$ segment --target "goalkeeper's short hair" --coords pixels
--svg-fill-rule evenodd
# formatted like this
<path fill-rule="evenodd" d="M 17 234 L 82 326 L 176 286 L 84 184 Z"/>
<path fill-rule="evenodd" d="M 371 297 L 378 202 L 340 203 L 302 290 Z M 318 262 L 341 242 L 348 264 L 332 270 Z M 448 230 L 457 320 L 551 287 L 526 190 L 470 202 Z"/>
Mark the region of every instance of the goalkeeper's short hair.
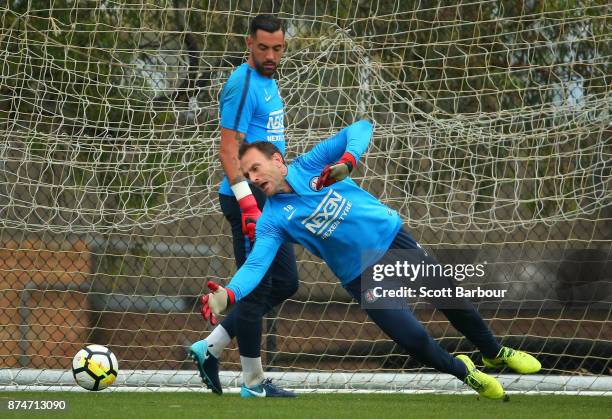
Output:
<path fill-rule="evenodd" d="M 239 147 L 238 156 L 240 160 L 246 152 L 251 149 L 256 149 L 266 156 L 266 157 L 271 158 L 276 153 L 280 154 L 284 161 L 284 158 L 281 152 L 273 143 L 266 141 L 257 141 L 250 143 L 244 143 Z"/>

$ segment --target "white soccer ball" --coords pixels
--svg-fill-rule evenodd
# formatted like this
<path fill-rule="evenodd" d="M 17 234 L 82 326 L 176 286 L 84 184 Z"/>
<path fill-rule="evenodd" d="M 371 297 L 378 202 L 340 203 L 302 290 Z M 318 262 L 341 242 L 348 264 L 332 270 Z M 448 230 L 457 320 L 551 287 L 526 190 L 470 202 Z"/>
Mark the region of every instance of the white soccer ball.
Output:
<path fill-rule="evenodd" d="M 106 346 L 95 345 L 89 345 L 82 349 L 74 356 L 72 364 L 72 371 L 76 382 L 80 386 L 88 390 L 95 391 L 103 390 L 112 384 L 116 380 L 118 373 L 118 365 L 117 358 Z"/>

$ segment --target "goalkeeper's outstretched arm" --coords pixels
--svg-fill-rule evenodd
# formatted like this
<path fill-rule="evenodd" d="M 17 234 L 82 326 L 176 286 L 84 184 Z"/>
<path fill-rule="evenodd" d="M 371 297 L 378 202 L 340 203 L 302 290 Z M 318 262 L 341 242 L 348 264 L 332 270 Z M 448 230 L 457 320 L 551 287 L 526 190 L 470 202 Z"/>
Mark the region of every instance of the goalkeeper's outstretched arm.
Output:
<path fill-rule="evenodd" d="M 208 287 L 211 293 L 204 295 L 201 299 L 202 307 L 201 311 L 205 320 L 210 321 L 213 325 L 217 324 L 216 316 L 224 312 L 227 308 L 247 295 L 258 285 L 271 265 L 278 250 L 283 241 L 272 235 L 268 236 L 260 235 L 246 261 L 240 268 L 226 287 L 223 287 L 212 281 L 208 281 Z"/>
<path fill-rule="evenodd" d="M 275 236 L 260 232 L 259 224 L 257 230 L 257 239 L 251 252 L 246 261 L 235 274 L 226 288 L 229 292 L 233 293 L 235 301 L 238 301 L 250 293 L 261 281 L 271 265 L 278 250 L 283 241 L 276 238 Z"/>
<path fill-rule="evenodd" d="M 361 120 L 350 125 L 331 137 L 319 143 L 309 151 L 297 159 L 305 167 L 316 169 L 322 169 L 329 164 L 347 158 L 352 159 L 353 167 L 367 149 L 369 145 L 373 131 L 373 124 L 365 120 Z"/>

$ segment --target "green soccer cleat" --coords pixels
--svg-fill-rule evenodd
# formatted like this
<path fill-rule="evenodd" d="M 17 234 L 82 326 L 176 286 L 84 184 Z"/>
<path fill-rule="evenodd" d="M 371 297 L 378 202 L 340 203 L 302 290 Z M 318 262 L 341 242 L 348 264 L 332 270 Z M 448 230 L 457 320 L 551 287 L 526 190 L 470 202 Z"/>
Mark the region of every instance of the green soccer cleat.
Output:
<path fill-rule="evenodd" d="M 495 358 L 491 359 L 483 357 L 482 359 L 484 364 L 487 368 L 500 369 L 507 366 L 514 371 L 520 374 L 530 374 L 537 373 L 541 368 L 540 362 L 533 356 L 525 352 L 517 350 L 514 350 L 508 347 L 502 347 Z"/>
<path fill-rule="evenodd" d="M 504 396 L 504 390 L 503 388 L 497 379 L 478 370 L 468 356 L 464 355 L 459 355 L 455 357 L 465 364 L 468 371 L 468 373 L 463 382 L 476 391 L 482 396 L 491 399 L 502 399 Z"/>

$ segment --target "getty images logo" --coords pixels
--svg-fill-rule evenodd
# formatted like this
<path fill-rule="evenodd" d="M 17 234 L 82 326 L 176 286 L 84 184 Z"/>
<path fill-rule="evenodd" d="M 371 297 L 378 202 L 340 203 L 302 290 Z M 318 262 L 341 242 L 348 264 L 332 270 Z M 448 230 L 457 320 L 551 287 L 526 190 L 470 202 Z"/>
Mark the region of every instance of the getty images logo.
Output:
<path fill-rule="evenodd" d="M 325 239 L 331 236 L 335 230 L 346 217 L 352 207 L 352 203 L 343 197 L 339 193 L 331 188 L 314 211 L 305 219 L 302 222 L 306 229 L 315 235 L 320 236 Z"/>

